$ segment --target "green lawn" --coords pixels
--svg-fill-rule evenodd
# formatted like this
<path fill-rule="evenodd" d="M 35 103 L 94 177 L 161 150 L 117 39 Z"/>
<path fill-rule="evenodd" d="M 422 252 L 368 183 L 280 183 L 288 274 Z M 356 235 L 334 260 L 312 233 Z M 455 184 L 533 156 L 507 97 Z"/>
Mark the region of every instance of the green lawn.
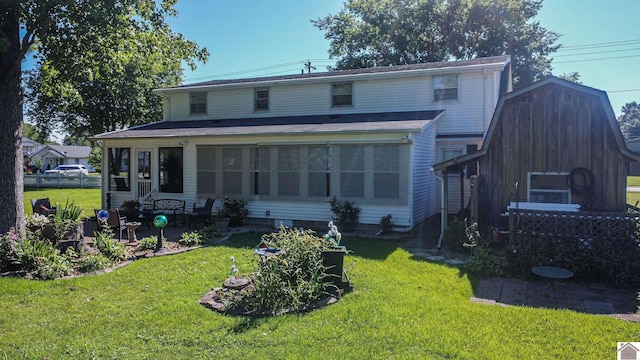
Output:
<path fill-rule="evenodd" d="M 640 186 L 640 176 L 628 176 L 627 179 L 627 185 L 630 186 Z"/>
<path fill-rule="evenodd" d="M 101 206 L 101 189 L 92 188 L 78 189 L 71 189 L 44 188 L 40 189 L 24 189 L 24 205 L 25 213 L 30 214 L 32 213 L 32 209 L 30 199 L 49 198 L 53 206 L 57 202 L 63 205 L 68 201 L 66 200 L 72 201 L 76 204 L 84 207 L 84 216 L 93 216 L 93 209 L 99 209 Z"/>
<path fill-rule="evenodd" d="M 525 358 L 548 359 L 596 359 L 615 358 L 617 341 L 636 341 L 640 332 L 640 324 L 569 311 L 519 307 L 505 307 L 476 304 L 469 301 L 476 280 L 456 268 L 414 259 L 410 254 L 391 243 L 368 239 L 347 239 L 343 241 L 353 253 L 345 259 L 345 266 L 356 289 L 335 304 L 309 313 L 257 319 L 224 316 L 198 305 L 199 298 L 213 287 L 220 286 L 229 270 L 229 257 L 234 255 L 241 273 L 249 271 L 253 248 L 258 244 L 259 236 L 254 234 L 237 235 L 225 246 L 209 247 L 177 255 L 141 260 L 108 274 L 47 282 L 0 277 L 0 358 L 56 359 L 67 358 L 178 359 L 427 359 L 431 358 L 486 359 Z"/>

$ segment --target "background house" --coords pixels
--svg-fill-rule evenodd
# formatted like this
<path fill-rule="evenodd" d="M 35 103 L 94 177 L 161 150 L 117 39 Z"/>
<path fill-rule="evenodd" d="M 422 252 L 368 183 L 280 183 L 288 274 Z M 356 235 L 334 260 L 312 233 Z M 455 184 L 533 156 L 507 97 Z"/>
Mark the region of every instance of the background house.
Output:
<path fill-rule="evenodd" d="M 32 159 L 35 154 L 43 145 L 32 139 L 25 137 L 22 138 L 23 148 L 23 164 L 26 166 L 30 165 L 34 165 Z"/>
<path fill-rule="evenodd" d="M 87 146 L 48 145 L 45 145 L 38 150 L 32 157 L 32 162 L 36 159 L 42 159 L 43 163 L 43 170 L 52 169 L 57 166 L 65 164 L 78 164 L 85 165 L 91 172 L 96 170 L 88 164 L 88 159 L 91 151 L 91 147 Z"/>
<path fill-rule="evenodd" d="M 397 230 L 407 230 L 439 211 L 438 184 L 429 167 L 436 162 L 466 153 L 480 146 L 500 94 L 510 90 L 510 57 L 501 56 L 461 61 L 421 64 L 261 78 L 213 81 L 155 90 L 163 99 L 164 119 L 160 122 L 98 135 L 94 138 L 103 142 L 103 169 L 109 169 L 102 185 L 106 207 L 106 193 L 111 193 L 112 205 L 151 194 L 160 198 L 177 198 L 187 201 L 187 207 L 204 203 L 207 197 L 221 198 L 226 196 L 248 200 L 251 220 L 294 225 L 304 222 L 327 222 L 332 215 L 327 201 L 332 197 L 352 201 L 361 208 L 360 223 L 374 226 L 384 215 L 391 214 Z"/>
<path fill-rule="evenodd" d="M 557 204 L 579 204 L 582 210 L 626 211 L 626 191 L 627 177 L 630 161 L 640 161 L 640 155 L 628 150 L 623 139 L 617 121 L 605 92 L 554 77 L 549 77 L 530 86 L 505 95 L 500 99 L 483 145 L 477 153 L 459 157 L 438 164 L 433 168 L 446 172 L 457 172 L 478 162 L 479 173 L 477 188 L 477 210 L 471 212 L 479 215 L 477 219 L 481 224 L 496 225 L 510 203 L 517 202 L 523 207 L 528 203 L 554 203 L 540 208 L 558 208 Z"/>

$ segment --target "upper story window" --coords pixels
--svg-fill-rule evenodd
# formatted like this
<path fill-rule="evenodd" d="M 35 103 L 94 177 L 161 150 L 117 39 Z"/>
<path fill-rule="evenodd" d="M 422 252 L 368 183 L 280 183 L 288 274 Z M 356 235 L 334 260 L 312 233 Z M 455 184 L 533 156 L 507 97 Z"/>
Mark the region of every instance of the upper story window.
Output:
<path fill-rule="evenodd" d="M 190 93 L 190 114 L 206 114 L 207 100 L 207 92 L 199 92 L 197 93 Z"/>
<path fill-rule="evenodd" d="M 269 109 L 269 89 L 255 89 L 254 94 L 254 110 L 257 111 L 268 111 Z"/>
<path fill-rule="evenodd" d="M 450 74 L 448 75 L 441 75 L 433 77 L 434 92 L 434 101 L 453 100 L 458 100 L 458 74 Z"/>
<path fill-rule="evenodd" d="M 352 99 L 352 83 L 348 82 L 346 83 L 336 83 L 332 84 L 332 107 L 341 106 L 350 106 L 353 104 Z"/>

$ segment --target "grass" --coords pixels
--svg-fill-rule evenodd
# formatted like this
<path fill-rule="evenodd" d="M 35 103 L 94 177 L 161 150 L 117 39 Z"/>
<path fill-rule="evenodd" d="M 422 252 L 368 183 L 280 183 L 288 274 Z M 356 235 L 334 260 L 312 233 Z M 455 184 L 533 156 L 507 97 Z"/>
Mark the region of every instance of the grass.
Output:
<path fill-rule="evenodd" d="M 165 359 L 220 358 L 249 359 L 332 359 L 343 358 L 366 359 L 417 359 L 440 358 L 478 359 L 515 358 L 610 358 L 616 355 L 616 342 L 634 340 L 640 331 L 640 324 L 564 310 L 553 310 L 512 306 L 506 307 L 475 304 L 469 301 L 476 279 L 455 268 L 418 260 L 392 243 L 368 239 L 342 239 L 353 253 L 345 258 L 345 268 L 357 289 L 335 304 L 309 313 L 257 319 L 224 316 L 198 305 L 199 298 L 213 287 L 220 286 L 229 270 L 229 256 L 234 256 L 241 273 L 251 270 L 252 250 L 258 243 L 259 236 L 255 234 L 236 235 L 226 246 L 209 247 L 177 255 L 141 260 L 108 274 L 47 282 L 0 277 L 0 358 L 106 358 Z"/>
<path fill-rule="evenodd" d="M 640 176 L 628 176 L 627 179 L 627 186 L 640 186 Z"/>
<path fill-rule="evenodd" d="M 24 205 L 25 213 L 30 214 L 32 213 L 32 209 L 30 199 L 49 198 L 53 207 L 56 202 L 63 205 L 69 200 L 84 208 L 83 212 L 84 216 L 93 216 L 94 214 L 93 209 L 101 209 L 101 189 L 91 188 L 78 189 L 70 188 L 61 189 L 53 188 L 44 188 L 40 189 L 24 189 Z"/>

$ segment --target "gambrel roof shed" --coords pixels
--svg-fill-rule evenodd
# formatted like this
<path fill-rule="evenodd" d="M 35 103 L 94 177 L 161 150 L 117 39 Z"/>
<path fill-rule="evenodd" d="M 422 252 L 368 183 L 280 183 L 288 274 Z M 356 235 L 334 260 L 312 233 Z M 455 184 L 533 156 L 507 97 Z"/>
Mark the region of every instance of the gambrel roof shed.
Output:
<path fill-rule="evenodd" d="M 630 161 L 640 161 L 640 155 L 627 149 L 606 92 L 555 77 L 549 77 L 525 88 L 502 96 L 496 108 L 480 151 L 436 164 L 434 170 L 458 169 L 463 165 L 478 162 L 482 192 L 479 201 L 480 213 L 491 214 L 484 221 L 493 223 L 511 201 L 526 202 L 532 200 L 528 185 L 532 175 L 556 174 L 569 175 L 574 169 L 585 169 L 593 174 L 594 186 L 590 208 L 613 211 L 624 210 L 626 203 L 626 178 Z M 570 197 L 572 203 L 583 204 L 585 195 L 573 193 Z"/>

